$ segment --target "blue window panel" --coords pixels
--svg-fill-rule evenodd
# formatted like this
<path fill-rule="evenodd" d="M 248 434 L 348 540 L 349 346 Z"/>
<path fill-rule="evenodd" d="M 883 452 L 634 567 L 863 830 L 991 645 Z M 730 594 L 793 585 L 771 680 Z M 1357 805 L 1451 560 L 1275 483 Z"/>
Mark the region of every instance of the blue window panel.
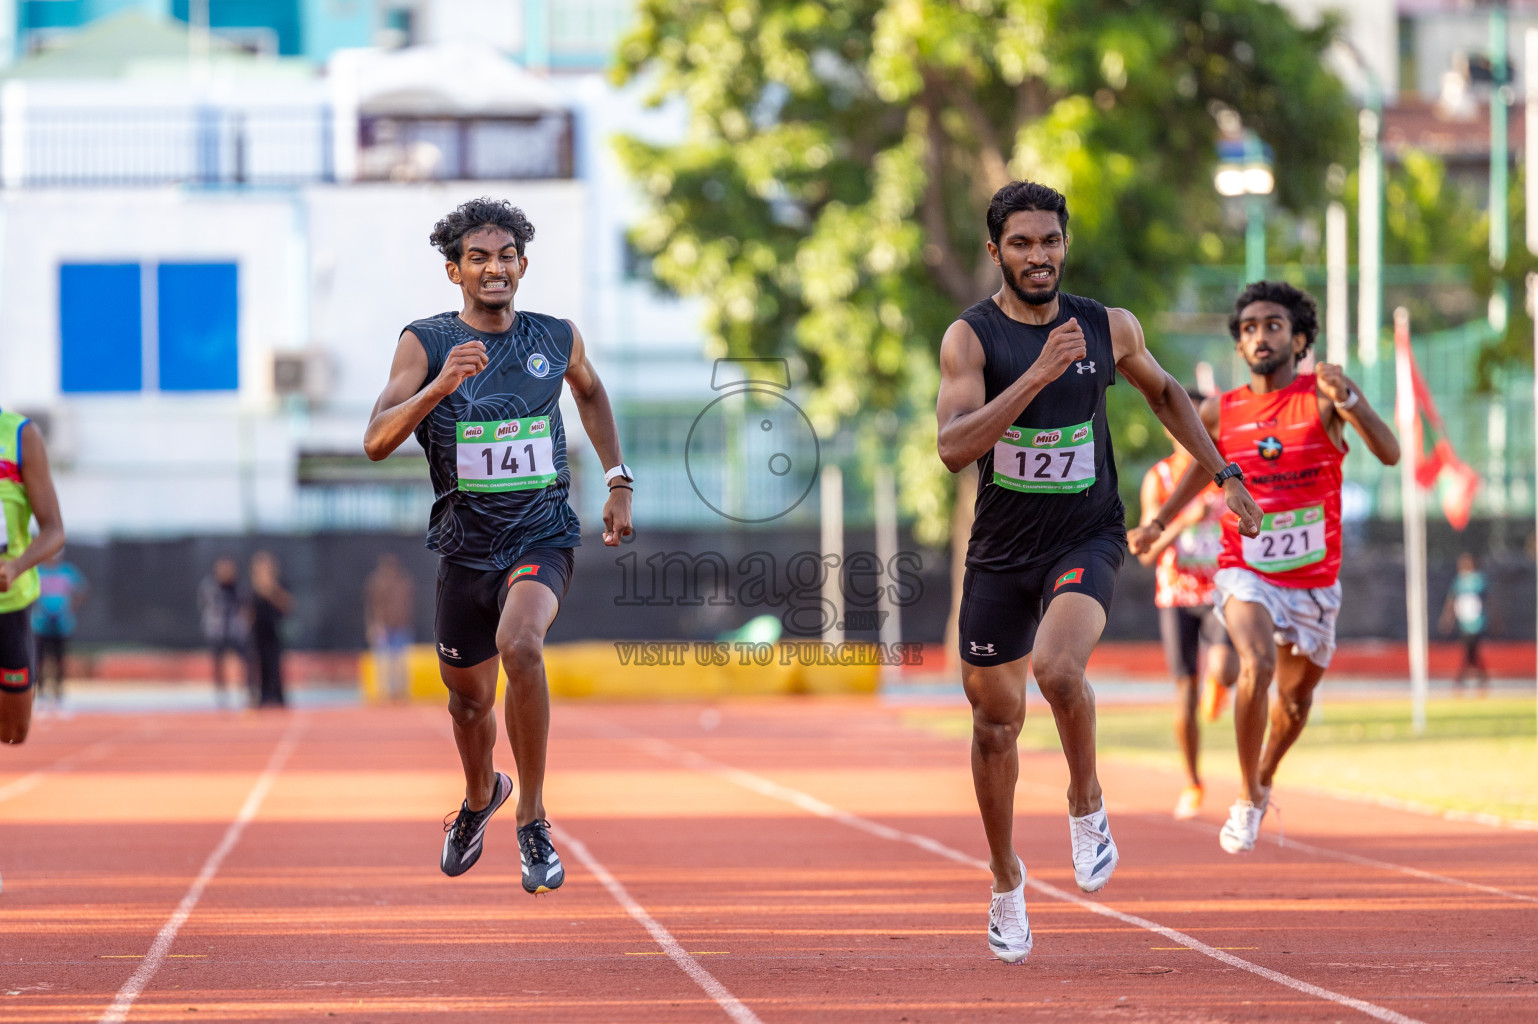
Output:
<path fill-rule="evenodd" d="M 238 269 L 235 263 L 161 263 L 157 273 L 157 304 L 159 388 L 163 391 L 209 391 L 238 389 Z"/>
<path fill-rule="evenodd" d="M 209 25 L 213 29 L 266 28 L 276 35 L 279 55 L 294 56 L 305 53 L 301 12 L 301 0 L 218 0 L 209 4 Z M 184 23 L 189 21 L 189 0 L 172 0 L 169 6 L 171 17 Z M 345 6 L 349 15 L 354 7 L 364 7 L 371 13 L 374 5 L 356 3 Z M 327 7 L 339 6 L 333 3 Z"/>
<path fill-rule="evenodd" d="M 139 391 L 142 387 L 143 346 L 140 265 L 64 263 L 60 267 L 59 287 L 61 360 L 61 390 L 67 393 Z"/>

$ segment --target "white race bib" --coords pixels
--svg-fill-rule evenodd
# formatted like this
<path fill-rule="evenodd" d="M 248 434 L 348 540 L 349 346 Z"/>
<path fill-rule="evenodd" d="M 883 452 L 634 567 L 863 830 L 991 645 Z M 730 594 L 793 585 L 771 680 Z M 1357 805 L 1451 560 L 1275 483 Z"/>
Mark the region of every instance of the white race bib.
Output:
<path fill-rule="evenodd" d="M 1283 572 L 1325 560 L 1326 555 L 1325 542 L 1325 520 L 1323 504 L 1263 515 L 1260 533 L 1255 537 L 1241 537 L 1243 558 L 1254 569 L 1275 573 Z"/>
<path fill-rule="evenodd" d="M 1061 428 L 1038 428 L 1010 427 L 994 447 L 994 484 L 1014 491 L 1037 493 L 1072 493 L 1086 490 L 1095 480 L 1093 421 Z"/>
<path fill-rule="evenodd" d="M 553 460 L 553 444 L 548 416 L 498 421 L 456 423 L 456 465 L 459 491 L 501 492 L 544 488 L 555 482 L 558 476 Z"/>

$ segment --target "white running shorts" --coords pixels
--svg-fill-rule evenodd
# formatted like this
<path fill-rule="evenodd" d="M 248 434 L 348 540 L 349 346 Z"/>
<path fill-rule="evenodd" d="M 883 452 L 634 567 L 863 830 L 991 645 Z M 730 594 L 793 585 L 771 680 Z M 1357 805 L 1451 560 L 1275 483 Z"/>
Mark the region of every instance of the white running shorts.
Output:
<path fill-rule="evenodd" d="M 1266 607 L 1274 623 L 1274 636 L 1278 645 L 1292 644 L 1293 652 L 1322 667 L 1327 667 L 1336 649 L 1336 629 L 1341 601 L 1341 587 L 1338 581 L 1327 588 L 1290 588 L 1280 586 L 1245 568 L 1230 567 L 1221 569 L 1214 576 L 1215 610 L 1221 621 L 1226 602 L 1232 598 Z"/>

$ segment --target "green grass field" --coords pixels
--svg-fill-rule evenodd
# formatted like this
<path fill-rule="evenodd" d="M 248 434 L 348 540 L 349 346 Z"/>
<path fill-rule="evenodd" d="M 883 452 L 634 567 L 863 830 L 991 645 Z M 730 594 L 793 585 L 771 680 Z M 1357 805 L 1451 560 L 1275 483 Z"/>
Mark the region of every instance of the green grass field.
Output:
<path fill-rule="evenodd" d="M 1538 822 L 1538 748 L 1533 698 L 1505 697 L 1430 700 L 1426 733 L 1419 738 L 1412 734 L 1409 701 L 1331 701 L 1326 697 L 1298 742 L 1283 763 L 1279 777 L 1282 783 L 1412 802 L 1439 809 L 1483 813 Z M 1175 770 L 1179 763 L 1172 733 L 1172 708 L 1101 707 L 1097 722 L 1100 755 Z M 1202 768 L 1206 783 L 1237 779 L 1231 709 L 1219 722 L 1203 727 Z M 1059 749 L 1059 742 L 1050 712 L 1032 707 L 1019 743 L 1027 750 Z M 971 727 L 967 712 L 915 710 L 908 715 L 912 725 L 950 735 L 968 735 Z"/>

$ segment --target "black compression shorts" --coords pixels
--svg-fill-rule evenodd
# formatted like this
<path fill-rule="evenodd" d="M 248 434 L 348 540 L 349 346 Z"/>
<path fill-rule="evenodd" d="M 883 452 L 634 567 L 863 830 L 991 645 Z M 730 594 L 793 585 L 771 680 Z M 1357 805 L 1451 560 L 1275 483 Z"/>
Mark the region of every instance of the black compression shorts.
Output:
<path fill-rule="evenodd" d="M 1055 596 L 1072 592 L 1090 595 L 1109 612 L 1115 580 L 1126 554 L 1125 534 L 1119 531 L 1097 534 L 1064 551 L 1061 555 L 1038 568 L 1009 572 L 966 569 L 959 620 L 960 654 L 966 663 L 986 666 L 1007 664 L 1031 653 L 1041 619 Z"/>
<path fill-rule="evenodd" d="M 1158 609 L 1161 639 L 1166 660 L 1171 675 L 1177 678 L 1198 675 L 1200 643 L 1204 641 L 1210 646 L 1232 646 L 1226 630 L 1211 604 L 1189 607 L 1163 608 Z"/>
<path fill-rule="evenodd" d="M 564 600 L 575 567 L 572 548 L 542 548 L 529 551 L 509 568 L 497 570 L 477 570 L 444 560 L 440 561 L 436 593 L 435 636 L 440 660 L 456 667 L 471 667 L 497 655 L 496 634 L 501 614 L 513 584 L 526 581 L 540 583 L 552 590 L 559 601 Z"/>
<path fill-rule="evenodd" d="M 31 687 L 33 678 L 34 645 L 30 621 L 31 608 L 24 608 L 19 610 L 0 614 L 0 691 L 15 693 L 24 693 Z"/>

